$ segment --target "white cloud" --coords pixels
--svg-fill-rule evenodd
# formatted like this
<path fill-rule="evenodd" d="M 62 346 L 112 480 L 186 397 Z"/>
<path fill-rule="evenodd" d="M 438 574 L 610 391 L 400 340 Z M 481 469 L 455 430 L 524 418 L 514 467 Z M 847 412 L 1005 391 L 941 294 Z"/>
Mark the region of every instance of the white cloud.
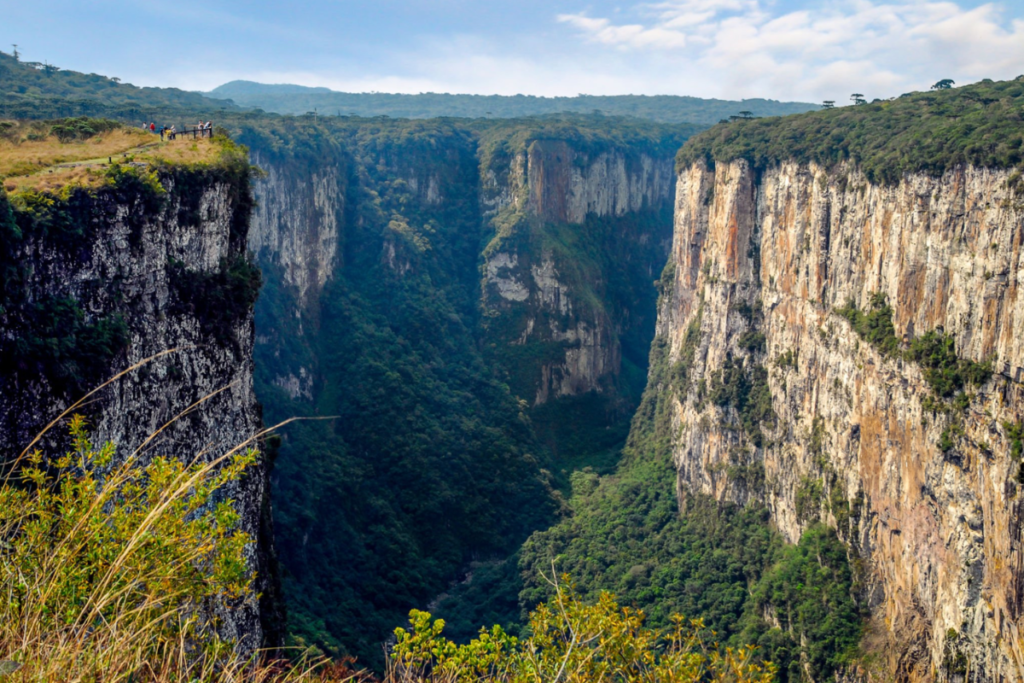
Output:
<path fill-rule="evenodd" d="M 842 99 L 851 87 L 874 97 L 892 96 L 911 89 L 920 89 L 944 77 L 966 83 L 983 78 L 1013 78 L 1024 70 L 1024 20 L 1006 20 L 1004 8 L 994 3 L 967 10 L 948 0 L 848 0 L 822 4 L 814 8 L 777 12 L 768 0 L 667 0 L 633 7 L 641 22 L 618 24 L 609 19 L 581 13 L 558 15 L 557 22 L 571 27 L 588 43 L 629 53 L 635 64 L 675 64 L 679 75 L 699 72 L 703 81 L 718 82 L 718 94 L 729 96 L 763 96 L 812 99 Z"/>
<path fill-rule="evenodd" d="M 527 33 L 503 35 L 500 40 L 489 34 L 423 34 L 397 48 L 375 50 L 372 54 L 327 55 L 319 64 L 239 62 L 226 53 L 223 60 L 206 58 L 174 69 L 117 74 L 142 81 L 176 79 L 173 84 L 190 89 L 207 89 L 234 78 L 324 86 L 347 92 L 454 92 L 488 94 L 574 95 L 579 94 L 675 94 L 725 98 L 764 97 L 787 100 L 847 102 L 851 92 L 884 98 L 927 87 L 945 77 L 962 84 L 985 78 L 1012 78 L 1024 72 L 1024 21 L 1006 19 L 1007 8 L 996 3 L 968 9 L 948 0 L 809 0 L 799 9 L 778 10 L 780 0 L 653 0 L 604 15 L 576 13 L 548 16 L 548 25 L 539 20 Z"/>

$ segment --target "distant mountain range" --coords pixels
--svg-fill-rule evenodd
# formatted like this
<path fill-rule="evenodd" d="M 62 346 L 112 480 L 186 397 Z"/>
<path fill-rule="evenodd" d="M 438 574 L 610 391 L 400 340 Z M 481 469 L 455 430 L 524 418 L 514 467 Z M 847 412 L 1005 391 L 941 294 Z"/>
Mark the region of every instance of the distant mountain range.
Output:
<path fill-rule="evenodd" d="M 686 122 L 709 125 L 743 112 L 759 117 L 794 114 L 819 109 L 819 104 L 756 99 L 734 101 L 670 95 L 648 96 L 643 95 L 554 97 L 446 94 L 442 93 L 402 94 L 337 92 L 327 88 L 282 84 L 275 85 L 236 80 L 203 94 L 211 98 L 233 101 L 237 105 L 283 114 L 302 114 L 315 111 L 323 115 L 388 116 L 398 118 L 464 117 L 469 118 L 512 118 L 560 113 L 599 113 L 611 116 L 627 116 L 668 123 Z"/>
<path fill-rule="evenodd" d="M 167 116 L 243 114 L 259 110 L 286 115 L 300 115 L 312 112 L 327 115 L 421 119 L 442 117 L 507 119 L 558 114 L 621 116 L 672 124 L 689 123 L 707 127 L 744 111 L 755 117 L 783 116 L 819 109 L 816 104 L 758 99 L 734 101 L 670 95 L 642 96 L 637 95 L 556 97 L 480 95 L 433 93 L 415 94 L 345 93 L 323 88 L 289 84 L 273 85 L 244 81 L 232 81 L 204 94 L 171 88 L 137 87 L 103 75 L 81 73 L 45 64 L 20 61 L 0 51 L 0 118 L 50 118 L 87 115 L 131 120 Z"/>

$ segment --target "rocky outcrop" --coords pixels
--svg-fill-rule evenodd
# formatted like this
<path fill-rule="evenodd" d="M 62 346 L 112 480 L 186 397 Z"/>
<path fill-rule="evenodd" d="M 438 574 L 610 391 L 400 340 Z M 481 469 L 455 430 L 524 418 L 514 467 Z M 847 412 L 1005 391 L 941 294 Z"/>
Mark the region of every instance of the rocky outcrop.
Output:
<path fill-rule="evenodd" d="M 113 383 L 82 408 L 97 442 L 113 441 L 120 457 L 127 457 L 142 446 L 141 459 L 163 454 L 191 462 L 198 457 L 213 459 L 242 443 L 251 443 L 261 428 L 261 413 L 253 389 L 253 301 L 258 278 L 248 280 L 253 289 L 242 293 L 232 310 L 212 309 L 209 299 L 229 268 L 251 275 L 257 271 L 246 269 L 246 232 L 248 228 L 248 180 L 186 171 L 166 173 L 160 179 L 167 192 L 161 201 L 117 189 L 73 193 L 67 205 L 56 203 L 68 231 L 36 229 L 31 216 L 18 216 L 23 235 L 6 255 L 5 267 L 19 269 L 26 298 L 0 312 L 0 346 L 5 367 L 0 382 L 0 451 L 6 459 L 16 455 L 41 428 L 89 389 L 123 369 L 165 351 L 170 351 Z M 249 475 L 226 491 L 240 511 L 242 527 L 255 541 L 246 551 L 258 581 L 254 592 L 237 603 L 218 607 L 225 636 L 236 638 L 241 652 L 248 653 L 281 635 L 269 632 L 281 625 L 261 620 L 272 612 L 275 594 L 266 465 L 260 460 Z M 116 321 L 117 333 L 111 333 L 102 346 L 83 331 L 104 321 Z M 69 309 L 76 311 L 61 325 L 49 329 L 47 317 Z M 70 380 L 67 369 L 74 362 L 90 372 Z M 51 345 L 55 360 L 37 352 L 39 342 Z M 59 448 L 64 425 L 55 428 L 53 444 Z"/>
<path fill-rule="evenodd" d="M 674 447 L 681 501 L 691 492 L 705 492 L 722 500 L 764 502 L 782 533 L 794 542 L 808 524 L 820 519 L 837 528 L 862 570 L 863 597 L 889 643 L 878 666 L 879 680 L 1021 680 L 1024 676 L 1021 629 L 1024 624 L 1024 550 L 1022 546 L 1020 466 L 1007 425 L 1020 424 L 1024 411 L 1024 295 L 1024 207 L 1010 189 L 1009 172 L 961 166 L 938 177 L 908 175 L 895 187 L 872 185 L 850 164 L 830 169 L 787 162 L 758 174 L 741 161 L 709 169 L 701 164 L 683 170 L 678 179 L 671 279 L 659 313 L 658 333 L 669 340 L 673 362 L 692 357 L 687 389 L 671 397 L 677 430 Z M 891 303 L 896 334 L 904 343 L 935 328 L 953 336 L 959 356 L 979 362 L 995 359 L 996 374 L 972 394 L 966 408 L 937 410 L 922 368 L 898 354 L 885 355 L 864 340 L 836 310 L 851 301 L 865 311 L 879 292 Z"/>

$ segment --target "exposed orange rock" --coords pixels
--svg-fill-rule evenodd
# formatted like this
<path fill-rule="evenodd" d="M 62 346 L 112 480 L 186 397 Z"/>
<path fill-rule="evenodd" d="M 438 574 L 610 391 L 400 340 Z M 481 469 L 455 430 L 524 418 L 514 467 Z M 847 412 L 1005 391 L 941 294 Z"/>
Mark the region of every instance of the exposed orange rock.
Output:
<path fill-rule="evenodd" d="M 1017 296 L 1024 278 L 1024 208 L 1015 203 L 1006 188 L 1007 172 L 961 166 L 941 176 L 911 175 L 894 187 L 872 185 L 852 164 L 828 169 L 788 162 L 756 176 L 744 161 L 709 168 L 699 165 L 684 170 L 678 179 L 674 244 L 675 286 L 662 303 L 658 329 L 676 355 L 702 300 L 701 336 L 687 392 L 675 398 L 678 435 L 674 448 L 681 496 L 698 491 L 737 502 L 758 501 L 768 506 L 779 529 L 793 542 L 817 518 L 836 527 L 864 568 L 864 598 L 875 615 L 870 637 L 885 657 L 878 671 L 905 681 L 948 680 L 945 653 L 952 647 L 967 658 L 970 680 L 1024 680 L 1020 632 L 1024 622 L 1024 550 L 1021 543 L 1022 494 L 1003 421 L 1022 420 L 1024 406 L 1024 297 Z M 921 407 L 930 390 L 916 364 L 879 354 L 833 311 L 852 299 L 863 310 L 877 291 L 893 305 L 896 334 L 912 337 L 940 326 L 954 337 L 959 355 L 979 362 L 996 358 L 996 375 L 977 392 L 961 419 L 963 433 L 947 453 L 937 445 L 952 417 Z M 763 425 L 764 443 L 758 448 L 738 425 L 739 415 L 700 396 L 701 381 L 708 385 L 729 357 L 766 367 L 777 423 Z M 803 481 L 820 479 L 826 493 L 816 518 L 799 518 L 796 499 Z M 728 479 L 725 466 L 739 457 L 764 465 L 765 483 L 761 488 Z M 738 341 L 756 323 L 767 338 L 763 354 L 739 348 Z M 830 500 L 844 501 L 858 513 L 847 526 Z M 754 323 L 743 316 L 744 304 L 762 313 Z M 817 450 L 811 433 L 816 419 L 821 428 Z M 793 365 L 773 362 L 792 351 Z"/>

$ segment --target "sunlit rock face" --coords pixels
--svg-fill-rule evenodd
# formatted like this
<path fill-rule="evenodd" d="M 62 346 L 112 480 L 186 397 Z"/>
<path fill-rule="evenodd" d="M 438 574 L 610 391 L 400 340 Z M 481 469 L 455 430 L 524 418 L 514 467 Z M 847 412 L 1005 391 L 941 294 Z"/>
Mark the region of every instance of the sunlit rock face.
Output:
<path fill-rule="evenodd" d="M 836 527 L 863 571 L 863 597 L 875 616 L 870 631 L 887 639 L 877 680 L 1021 680 L 1024 570 L 1021 542 L 1021 485 L 1006 423 L 1019 423 L 1024 415 L 1024 258 L 1024 209 L 1007 188 L 1008 172 L 961 166 L 938 177 L 907 175 L 896 187 L 872 185 L 851 164 L 828 169 L 788 162 L 756 175 L 745 161 L 708 168 L 701 164 L 682 170 L 677 183 L 671 284 L 659 310 L 658 333 L 670 339 L 674 361 L 683 357 L 689 328 L 700 329 L 686 391 L 673 397 L 677 430 L 674 449 L 681 503 L 692 492 L 705 492 L 723 500 L 764 502 L 781 530 L 792 542 L 817 519 Z M 958 355 L 979 362 L 995 359 L 995 374 L 974 395 L 961 417 L 926 409 L 931 391 L 916 363 L 885 356 L 861 338 L 835 310 L 852 301 L 864 311 L 878 292 L 892 305 L 896 334 L 904 342 L 938 327 L 954 337 Z M 755 386 L 767 383 L 774 418 L 763 423 L 759 438 L 744 426 L 737 409 L 708 399 L 717 382 L 739 364 Z M 954 444 L 946 450 L 939 446 L 944 430 Z"/>
<path fill-rule="evenodd" d="M 626 259 L 642 251 L 646 262 L 636 266 L 656 280 L 665 257 L 669 226 L 631 221 L 630 217 L 657 213 L 671 202 L 675 181 L 672 158 L 618 150 L 589 154 L 561 141 L 538 141 L 513 158 L 507 169 L 486 174 L 483 180 L 483 204 L 491 215 L 516 212 L 526 220 L 548 225 L 580 226 L 571 230 L 597 249 L 609 247 L 601 234 L 588 234 L 588 225 L 597 220 L 616 222 L 614 240 L 626 246 L 614 258 Z M 523 317 L 511 341 L 518 345 L 543 344 L 549 348 L 538 364 L 530 399 L 536 406 L 558 398 L 605 391 L 617 382 L 623 361 L 620 340 L 624 325 L 631 325 L 630 311 L 591 305 L 593 289 L 606 285 L 608 273 L 596 273 L 566 278 L 566 272 L 579 271 L 578 255 L 531 244 L 509 243 L 487 257 L 484 299 L 494 310 L 511 310 Z"/>

